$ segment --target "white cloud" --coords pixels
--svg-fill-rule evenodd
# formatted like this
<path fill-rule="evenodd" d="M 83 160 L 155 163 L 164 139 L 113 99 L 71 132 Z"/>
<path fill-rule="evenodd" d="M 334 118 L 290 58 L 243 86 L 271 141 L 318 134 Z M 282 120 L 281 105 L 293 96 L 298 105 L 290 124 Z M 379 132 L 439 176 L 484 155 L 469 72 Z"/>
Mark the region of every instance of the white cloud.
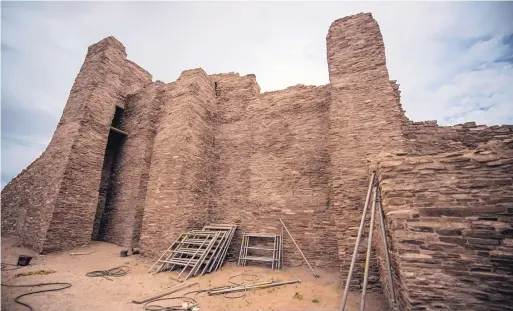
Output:
<path fill-rule="evenodd" d="M 408 116 L 415 120 L 438 119 L 443 125 L 472 120 L 487 124 L 513 123 L 512 91 L 513 79 L 513 3 L 385 2 L 209 2 L 161 2 L 157 3 L 117 2 L 58 2 L 50 3 L 2 2 L 2 156 L 2 185 L 28 164 L 39 153 L 13 141 L 5 143 L 8 138 L 23 137 L 26 145 L 36 142 L 48 142 L 62 111 L 75 77 L 79 70 L 89 45 L 113 34 L 126 46 L 129 58 L 148 70 L 156 79 L 169 82 L 175 80 L 183 70 L 202 66 L 209 73 L 237 71 L 243 74 L 254 73 L 263 91 L 282 89 L 298 83 L 318 85 L 328 83 L 325 40 L 329 25 L 335 19 L 360 12 L 371 12 L 380 25 L 385 42 L 390 77 L 401 84 L 402 102 Z M 44 117 L 43 125 L 32 127 L 38 119 L 28 119 L 27 110 Z M 29 128 L 23 132 L 4 118 L 13 118 Z M 4 110 L 6 99 L 10 110 Z M 509 41 L 503 39 L 510 34 Z"/>

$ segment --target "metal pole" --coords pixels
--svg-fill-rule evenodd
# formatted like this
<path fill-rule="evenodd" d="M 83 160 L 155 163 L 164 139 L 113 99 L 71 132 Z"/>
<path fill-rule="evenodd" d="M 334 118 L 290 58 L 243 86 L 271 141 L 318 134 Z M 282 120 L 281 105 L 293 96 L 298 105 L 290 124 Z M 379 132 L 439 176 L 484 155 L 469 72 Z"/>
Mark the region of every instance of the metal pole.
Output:
<path fill-rule="evenodd" d="M 349 270 L 345 288 L 342 301 L 342 305 L 341 310 L 344 311 L 347 300 L 347 297 L 349 290 L 351 280 L 356 259 L 358 250 L 358 246 L 360 242 L 361 235 L 363 231 L 363 228 L 366 214 L 373 184 L 375 176 L 375 171 L 373 171 L 370 180 L 367 194 L 361 221 L 353 254 Z"/>
<path fill-rule="evenodd" d="M 210 295 L 212 295 L 224 293 L 227 291 L 233 291 L 249 289 L 254 288 L 261 286 L 269 285 L 270 284 L 274 284 L 274 280 L 270 281 L 258 283 L 246 285 L 236 286 L 224 289 L 211 290 L 207 293 Z"/>
<path fill-rule="evenodd" d="M 280 240 L 281 244 L 280 257 L 280 269 L 282 269 L 284 264 L 284 246 L 283 242 L 284 236 L 284 230 L 282 225 L 281 232 L 281 236 Z"/>
<path fill-rule="evenodd" d="M 267 284 L 251 284 L 247 286 L 242 287 L 238 287 L 221 290 L 213 291 L 208 292 L 208 295 L 222 294 L 225 293 L 241 291 L 247 291 L 248 289 L 259 288 L 266 288 L 284 285 L 291 284 L 299 283 L 302 281 L 298 280 L 293 280 L 295 281 L 290 281 L 275 283 L 274 282 Z"/>
<path fill-rule="evenodd" d="M 194 259 L 200 250 L 202 250 L 203 245 L 207 242 L 208 237 L 210 237 L 210 235 L 207 236 L 207 237 L 202 243 L 196 251 L 189 260 L 184 266 L 182 270 L 177 277 L 179 279 L 182 273 L 188 268 L 190 264 Z M 190 274 L 194 269 L 192 268 L 195 266 L 191 267 L 191 271 L 189 274 L 185 279 L 186 280 Z M 198 258 L 198 261 L 195 263 L 197 264 L 199 260 Z"/>
<path fill-rule="evenodd" d="M 159 263 L 159 261 L 163 259 L 165 255 L 169 252 L 175 243 L 177 243 L 183 236 L 183 234 L 182 233 L 160 257 L 151 267 L 148 271 L 149 274 L 155 266 Z M 163 267 L 160 267 L 155 274 L 159 272 L 159 270 Z M 170 255 L 169 254 L 168 258 L 167 258 L 163 260 L 168 260 Z M 163 265 L 164 267 L 164 264 Z"/>
<path fill-rule="evenodd" d="M 374 196 L 371 211 L 371 219 L 369 227 L 369 232 L 368 245 L 365 264 L 364 277 L 364 282 L 362 292 L 361 300 L 360 311 L 365 311 L 365 301 L 367 289 L 368 279 L 368 274 L 370 263 L 372 247 L 373 232 L 376 207 L 377 193 L 377 185 L 374 188 Z"/>
<path fill-rule="evenodd" d="M 288 234 L 299 251 L 305 261 L 313 273 L 314 277 L 319 277 L 319 276 L 313 269 L 306 258 L 296 242 L 287 228 L 284 223 L 281 219 L 279 219 L 282 224 L 284 229 L 285 229 Z"/>
<path fill-rule="evenodd" d="M 245 243 L 244 241 L 245 245 L 243 259 L 243 266 L 246 266 L 247 262 L 247 258 L 248 252 L 249 242 L 250 236 L 246 236 Z"/>
<path fill-rule="evenodd" d="M 379 209 L 378 210 L 380 217 L 380 222 L 381 230 L 385 252 L 385 257 L 387 268 L 388 275 L 389 289 L 391 295 L 391 299 L 392 303 L 395 303 L 395 294 L 392 276 L 390 263 L 388 246 L 386 236 L 385 224 L 382 206 L 380 196 L 380 192 L 378 187 L 378 205 Z"/>
<path fill-rule="evenodd" d="M 241 241 L 241 247 L 239 255 L 238 266 L 242 266 L 243 251 L 244 247 L 244 240 L 245 238 L 244 233 Z"/>
<path fill-rule="evenodd" d="M 221 259 L 217 265 L 215 269 L 216 272 L 223 264 L 224 260 L 226 256 L 232 240 L 234 236 L 237 226 L 235 225 L 231 225 L 232 227 L 230 230 L 230 234 L 228 238 L 227 245 L 226 245 L 222 255 Z"/>

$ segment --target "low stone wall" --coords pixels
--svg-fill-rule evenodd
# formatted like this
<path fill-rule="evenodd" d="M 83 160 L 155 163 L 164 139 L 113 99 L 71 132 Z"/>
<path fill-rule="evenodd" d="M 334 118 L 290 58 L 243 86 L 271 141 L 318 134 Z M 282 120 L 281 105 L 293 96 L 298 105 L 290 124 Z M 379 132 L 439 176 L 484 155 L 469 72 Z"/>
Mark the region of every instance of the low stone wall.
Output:
<path fill-rule="evenodd" d="M 492 126 L 478 125 L 474 122 L 469 122 L 452 126 L 439 126 L 436 121 L 430 121 L 414 122 L 406 119 L 403 123 L 402 129 L 405 139 L 406 150 L 411 154 L 426 155 L 461 150 L 467 148 L 475 148 L 480 144 L 484 143 L 491 140 L 503 140 L 513 138 L 513 125 Z"/>
<path fill-rule="evenodd" d="M 502 141 L 492 141 L 475 149 L 429 156 L 380 156 L 377 167 L 391 248 L 396 291 L 401 310 L 513 310 L 513 139 Z M 382 271 L 383 282 L 386 274 Z"/>

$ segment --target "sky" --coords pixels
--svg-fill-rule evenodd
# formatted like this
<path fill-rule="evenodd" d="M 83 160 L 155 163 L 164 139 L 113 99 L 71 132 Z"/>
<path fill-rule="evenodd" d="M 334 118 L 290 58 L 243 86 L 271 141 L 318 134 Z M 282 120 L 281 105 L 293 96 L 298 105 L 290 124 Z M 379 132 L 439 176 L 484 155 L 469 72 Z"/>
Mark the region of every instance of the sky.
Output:
<path fill-rule="evenodd" d="M 44 151 L 58 122 L 75 78 L 84 60 L 88 46 L 112 34 L 125 45 L 129 58 L 150 72 L 154 80 L 175 81 L 183 70 L 201 67 L 209 73 L 236 72 L 243 74 L 255 74 L 262 91 L 279 90 L 296 84 L 319 85 L 329 83 L 325 40 L 329 26 L 336 19 L 361 12 L 371 12 L 378 23 L 384 38 L 389 76 L 400 84 L 402 104 L 409 118 L 416 121 L 437 120 L 440 125 L 450 125 L 471 121 L 481 124 L 513 124 L 513 2 L 9 2 L 1 1 L 1 188 Z"/>

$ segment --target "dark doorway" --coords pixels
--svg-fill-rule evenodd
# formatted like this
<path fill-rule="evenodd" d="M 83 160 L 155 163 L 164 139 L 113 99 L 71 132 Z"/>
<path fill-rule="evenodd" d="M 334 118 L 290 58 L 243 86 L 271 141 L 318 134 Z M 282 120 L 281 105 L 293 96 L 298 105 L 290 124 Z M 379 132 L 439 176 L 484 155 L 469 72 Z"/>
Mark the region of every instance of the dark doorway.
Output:
<path fill-rule="evenodd" d="M 112 121 L 105 152 L 100 185 L 98 203 L 91 239 L 93 240 L 108 241 L 107 230 L 111 216 L 111 212 L 113 208 L 112 199 L 115 195 L 117 182 L 116 177 L 116 173 L 118 169 L 118 158 L 126 138 L 126 134 L 118 128 L 122 125 L 122 119 L 123 109 L 116 106 L 116 111 Z"/>

